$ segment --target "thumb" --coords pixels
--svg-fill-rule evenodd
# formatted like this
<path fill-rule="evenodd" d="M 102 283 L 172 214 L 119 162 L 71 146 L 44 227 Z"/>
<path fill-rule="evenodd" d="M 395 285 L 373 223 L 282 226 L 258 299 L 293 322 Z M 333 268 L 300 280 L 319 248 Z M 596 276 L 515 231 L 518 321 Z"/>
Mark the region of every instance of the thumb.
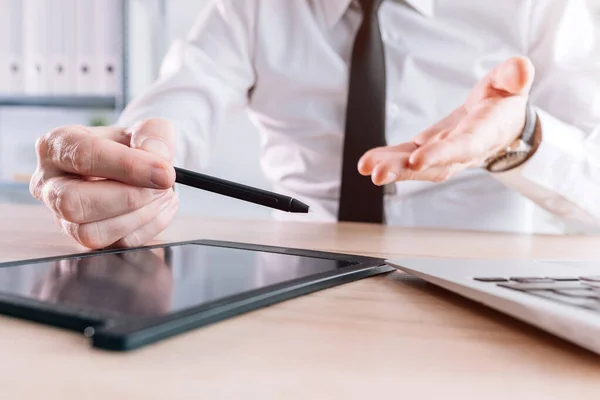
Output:
<path fill-rule="evenodd" d="M 489 87 L 498 91 L 504 92 L 510 95 L 527 95 L 529 92 L 534 79 L 535 69 L 531 61 L 525 57 L 512 57 L 493 69 L 488 76 L 489 80 Z"/>
<path fill-rule="evenodd" d="M 159 156 L 169 161 L 173 159 L 175 152 L 176 135 L 174 126 L 167 120 L 158 118 L 154 118 L 139 122 L 125 131 L 130 135 L 130 147 L 149 152 Z"/>

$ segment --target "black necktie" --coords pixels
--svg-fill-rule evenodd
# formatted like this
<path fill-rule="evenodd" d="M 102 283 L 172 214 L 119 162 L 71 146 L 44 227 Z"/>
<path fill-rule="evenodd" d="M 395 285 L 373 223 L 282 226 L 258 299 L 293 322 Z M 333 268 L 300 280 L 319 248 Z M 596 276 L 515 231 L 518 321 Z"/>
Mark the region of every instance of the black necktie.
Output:
<path fill-rule="evenodd" d="M 383 223 L 383 187 L 374 186 L 369 177 L 364 177 L 359 174 L 357 168 L 358 161 L 365 152 L 373 148 L 385 145 L 385 121 L 386 83 L 384 49 L 380 31 L 377 11 L 382 0 L 359 0 L 363 13 L 363 20 L 356 36 L 352 54 L 349 87 L 344 144 L 340 201 L 338 215 L 339 221 Z"/>

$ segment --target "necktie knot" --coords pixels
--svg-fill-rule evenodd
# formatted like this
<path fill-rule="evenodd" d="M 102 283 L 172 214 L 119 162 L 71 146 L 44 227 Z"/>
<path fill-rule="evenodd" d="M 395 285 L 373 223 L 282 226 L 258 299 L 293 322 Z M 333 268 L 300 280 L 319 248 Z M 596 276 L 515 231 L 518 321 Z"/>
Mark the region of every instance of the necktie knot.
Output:
<path fill-rule="evenodd" d="M 359 0 L 362 9 L 365 16 L 370 15 L 376 13 L 382 1 L 383 0 Z"/>

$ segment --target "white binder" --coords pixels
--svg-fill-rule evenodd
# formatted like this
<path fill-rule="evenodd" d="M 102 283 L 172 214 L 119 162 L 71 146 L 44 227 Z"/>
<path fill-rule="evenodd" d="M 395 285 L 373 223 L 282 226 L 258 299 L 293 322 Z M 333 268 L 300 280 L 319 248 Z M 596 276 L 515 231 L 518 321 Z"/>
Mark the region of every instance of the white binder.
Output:
<path fill-rule="evenodd" d="M 49 40 L 48 60 L 49 66 L 49 90 L 52 95 L 73 95 L 76 91 L 76 62 L 75 58 L 76 28 L 76 0 L 51 0 L 50 7 L 48 14 Z"/>
<path fill-rule="evenodd" d="M 8 94 L 9 74 L 9 67 L 10 63 L 9 60 L 10 40 L 9 36 L 10 28 L 8 24 L 10 20 L 10 5 L 8 0 L 0 0 L 0 96 L 4 96 Z"/>
<path fill-rule="evenodd" d="M 23 94 L 24 88 L 23 48 L 22 25 L 23 11 L 22 0 L 0 0 L 0 96 L 15 95 Z"/>
<path fill-rule="evenodd" d="M 23 36 L 24 42 L 23 46 L 24 72 L 24 79 L 25 93 L 29 95 L 43 96 L 49 94 L 50 70 L 47 56 L 49 39 L 48 30 L 48 13 L 50 0 L 23 0 Z"/>
<path fill-rule="evenodd" d="M 95 0 L 76 0 L 76 36 L 76 50 L 75 54 L 76 68 L 76 93 L 79 95 L 95 95 L 100 94 L 100 77 L 101 64 L 99 50 L 97 47 L 98 42 L 95 38 L 98 33 L 98 17 L 95 13 L 97 7 Z"/>
<path fill-rule="evenodd" d="M 119 83 L 121 79 L 121 62 L 120 51 L 122 43 L 121 38 L 121 0 L 95 0 L 96 4 L 97 27 L 96 42 L 96 47 L 99 53 L 99 59 L 101 67 L 98 93 L 104 95 L 115 95 L 119 89 Z"/>

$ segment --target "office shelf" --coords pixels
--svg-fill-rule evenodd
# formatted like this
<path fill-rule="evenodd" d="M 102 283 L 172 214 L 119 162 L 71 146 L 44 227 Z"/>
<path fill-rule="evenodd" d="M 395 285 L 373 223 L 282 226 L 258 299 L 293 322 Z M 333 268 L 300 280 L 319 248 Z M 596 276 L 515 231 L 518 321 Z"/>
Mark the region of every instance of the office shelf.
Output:
<path fill-rule="evenodd" d="M 19 106 L 36 107 L 42 107 L 81 108 L 115 109 L 119 102 L 117 97 L 113 96 L 0 96 L 0 106 L 8 106 L 15 107 Z"/>
<path fill-rule="evenodd" d="M 121 77 L 119 84 L 120 88 L 117 94 L 113 96 L 80 96 L 76 95 L 56 96 L 34 96 L 20 95 L 14 96 L 0 95 L 0 107 L 55 107 L 77 109 L 108 109 L 121 111 L 127 103 L 129 94 L 128 92 L 129 54 L 129 32 L 130 2 L 135 0 L 119 0 L 121 11 L 121 19 L 120 23 L 121 27 L 120 37 L 121 57 L 121 66 L 122 70 Z"/>
<path fill-rule="evenodd" d="M 157 13 L 153 22 L 152 41 L 156 50 L 161 58 L 164 54 L 166 46 L 164 42 L 167 32 L 166 26 L 167 10 L 166 0 L 118 0 L 121 8 L 120 35 L 120 55 L 122 72 L 120 76 L 119 88 L 114 96 L 80 96 L 76 95 L 54 96 L 0 95 L 0 108 L 5 107 L 55 107 L 77 109 L 104 109 L 120 111 L 124 108 L 130 99 L 129 86 L 130 62 L 129 58 L 131 34 L 131 11 L 132 3 L 136 2 L 142 4 L 148 11 L 153 10 Z M 160 64 L 160 59 L 153 61 L 156 74 Z"/>

